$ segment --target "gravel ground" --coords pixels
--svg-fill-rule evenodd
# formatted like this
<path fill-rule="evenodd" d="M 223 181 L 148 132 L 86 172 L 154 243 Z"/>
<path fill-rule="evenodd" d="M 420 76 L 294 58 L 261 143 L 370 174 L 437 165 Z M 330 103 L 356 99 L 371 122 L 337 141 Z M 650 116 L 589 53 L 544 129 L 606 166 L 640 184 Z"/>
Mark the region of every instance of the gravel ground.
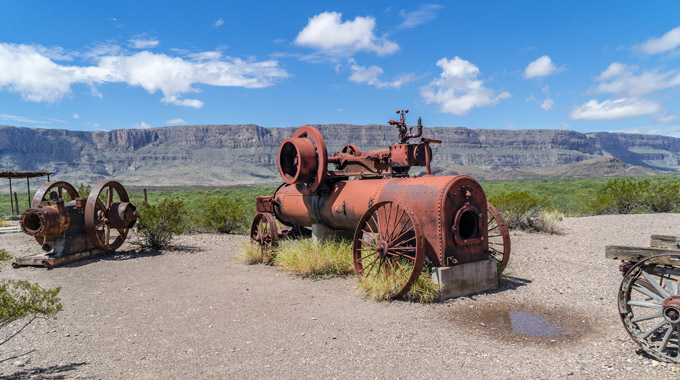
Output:
<path fill-rule="evenodd" d="M 351 277 L 315 281 L 293 277 L 272 267 L 242 265 L 235 261 L 243 236 L 187 235 L 177 239 L 178 249 L 154 254 L 135 254 L 131 249 L 111 256 L 54 269 L 1 267 L 0 277 L 33 280 L 47 287 L 62 286 L 61 297 L 64 308 L 55 319 L 36 321 L 20 335 L 0 348 L 0 359 L 31 351 L 20 360 L 30 359 L 24 367 L 14 366 L 14 359 L 0 363 L 0 373 L 5 378 L 46 378 L 161 379 L 216 378 L 225 379 L 376 378 L 516 378 L 645 379 L 678 378 L 678 368 L 648 359 L 631 340 L 617 317 L 616 294 L 621 278 L 616 261 L 604 258 L 605 244 L 648 246 L 650 233 L 674 234 L 680 214 L 572 217 L 562 221 L 563 236 L 512 232 L 513 251 L 506 277 L 498 290 L 433 305 L 423 305 L 404 302 L 379 303 L 361 298 Z M 30 237 L 17 233 L 0 235 L 0 246 L 17 256 L 35 253 L 40 248 Z"/>

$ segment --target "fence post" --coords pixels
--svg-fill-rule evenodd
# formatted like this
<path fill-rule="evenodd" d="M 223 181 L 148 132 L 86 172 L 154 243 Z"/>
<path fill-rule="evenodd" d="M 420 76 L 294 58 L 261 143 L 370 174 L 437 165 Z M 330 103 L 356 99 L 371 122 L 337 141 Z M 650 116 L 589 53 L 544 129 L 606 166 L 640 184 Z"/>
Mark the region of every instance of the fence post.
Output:
<path fill-rule="evenodd" d="M 11 178 L 7 178 L 9 179 L 9 187 L 10 191 L 9 196 L 11 208 L 11 214 L 12 216 L 16 214 L 15 213 L 14 203 L 12 197 L 13 192 L 12 189 L 12 183 Z M 17 213 L 18 215 L 18 211 L 17 209 Z M 18 207 L 17 208 L 18 210 Z"/>
<path fill-rule="evenodd" d="M 17 194 L 18 193 L 14 192 L 14 199 L 16 207 L 17 214 L 21 213 L 20 212 L 18 201 Z M 11 198 L 11 195 L 10 196 Z"/>
<path fill-rule="evenodd" d="M 145 188 L 143 188 L 144 203 L 148 203 L 147 193 L 147 189 Z"/>

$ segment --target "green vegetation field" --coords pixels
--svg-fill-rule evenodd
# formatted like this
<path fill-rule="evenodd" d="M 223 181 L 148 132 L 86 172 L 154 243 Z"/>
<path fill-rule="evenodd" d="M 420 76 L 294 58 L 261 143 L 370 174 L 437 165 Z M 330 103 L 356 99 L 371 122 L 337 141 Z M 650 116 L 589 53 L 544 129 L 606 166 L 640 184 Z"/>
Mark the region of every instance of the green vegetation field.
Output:
<path fill-rule="evenodd" d="M 577 216 L 588 215 L 594 213 L 588 207 L 588 203 L 597 197 L 601 191 L 612 179 L 578 179 L 576 180 L 546 180 L 524 181 L 503 181 L 481 182 L 488 198 L 515 191 L 521 191 L 545 200 L 548 208 L 569 216 Z M 243 224 L 239 230 L 244 231 L 255 213 L 254 199 L 255 195 L 272 195 L 277 186 L 265 187 L 236 187 L 220 189 L 190 189 L 148 190 L 149 201 L 153 203 L 163 198 L 181 199 L 189 217 L 189 228 L 199 228 L 199 218 L 202 208 L 201 204 L 205 199 L 225 196 L 231 198 L 244 207 Z M 673 189 L 680 186 L 680 176 L 652 179 L 653 183 L 660 184 L 665 187 Z M 1 194 L 0 199 L 0 216 L 10 215 L 9 198 L 8 194 Z M 129 192 L 133 204 L 141 205 L 143 198 L 142 189 L 134 189 Z M 19 200 L 22 211 L 28 206 L 27 194 L 19 195 Z M 633 184 L 648 180 L 644 178 L 629 179 Z"/>

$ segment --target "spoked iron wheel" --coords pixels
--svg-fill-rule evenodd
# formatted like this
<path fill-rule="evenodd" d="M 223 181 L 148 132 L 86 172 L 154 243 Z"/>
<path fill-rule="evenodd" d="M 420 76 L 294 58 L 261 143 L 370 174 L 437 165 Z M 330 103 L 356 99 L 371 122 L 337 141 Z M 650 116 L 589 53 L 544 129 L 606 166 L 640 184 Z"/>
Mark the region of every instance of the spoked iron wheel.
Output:
<path fill-rule="evenodd" d="M 252 221 L 250 233 L 251 242 L 257 245 L 263 258 L 271 258 L 272 252 L 278 241 L 278 228 L 272 214 L 268 213 L 258 213 Z"/>
<path fill-rule="evenodd" d="M 393 299 L 406 295 L 420 274 L 423 266 L 424 258 L 423 240 L 419 223 L 411 210 L 396 203 L 387 201 L 378 203 L 369 208 L 360 221 L 355 232 L 353 244 L 353 256 L 355 272 L 359 275 L 379 281 L 387 281 L 386 285 L 389 289 L 389 296 Z"/>
<path fill-rule="evenodd" d="M 31 204 L 32 209 L 38 207 L 42 201 L 63 201 L 66 203 L 75 199 L 79 195 L 77 190 L 69 183 L 64 181 L 52 181 L 44 184 L 39 188 L 34 197 Z M 44 241 L 44 237 L 36 234 L 34 237 L 39 244 L 42 245 Z"/>
<path fill-rule="evenodd" d="M 89 195 L 85 208 L 85 214 L 84 219 L 86 232 L 91 242 L 96 249 L 103 251 L 113 251 L 120 247 L 126 238 L 130 228 L 119 228 L 112 226 L 112 221 L 114 217 L 113 213 L 117 211 L 117 205 L 123 202 L 129 202 L 129 197 L 124 187 L 119 183 L 115 181 L 101 181 L 94 186 Z"/>
<path fill-rule="evenodd" d="M 669 264 L 675 261 L 680 262 L 680 254 L 669 253 L 652 256 L 641 261 L 631 268 L 624 277 L 619 292 L 619 311 L 623 324 L 635 342 L 639 344 L 645 352 L 656 359 L 668 362 L 680 363 L 680 268 Z"/>
<path fill-rule="evenodd" d="M 500 275 L 506 267 L 509 261 L 511 248 L 509 231 L 507 225 L 498 211 L 491 203 L 487 203 L 488 215 L 488 238 L 490 258 L 497 260 L 497 273 Z"/>

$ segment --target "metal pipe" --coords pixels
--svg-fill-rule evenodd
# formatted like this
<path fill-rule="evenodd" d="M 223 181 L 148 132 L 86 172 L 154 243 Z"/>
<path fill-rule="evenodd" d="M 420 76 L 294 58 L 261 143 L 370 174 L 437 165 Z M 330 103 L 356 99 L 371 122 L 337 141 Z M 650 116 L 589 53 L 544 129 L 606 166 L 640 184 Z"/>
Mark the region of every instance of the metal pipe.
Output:
<path fill-rule="evenodd" d="M 9 179 L 9 187 L 10 191 L 9 194 L 11 209 L 11 215 L 15 215 L 15 210 L 13 201 L 12 196 L 13 193 L 12 188 L 12 183 L 11 178 L 7 178 Z M 16 213 L 18 214 L 18 204 Z"/>

